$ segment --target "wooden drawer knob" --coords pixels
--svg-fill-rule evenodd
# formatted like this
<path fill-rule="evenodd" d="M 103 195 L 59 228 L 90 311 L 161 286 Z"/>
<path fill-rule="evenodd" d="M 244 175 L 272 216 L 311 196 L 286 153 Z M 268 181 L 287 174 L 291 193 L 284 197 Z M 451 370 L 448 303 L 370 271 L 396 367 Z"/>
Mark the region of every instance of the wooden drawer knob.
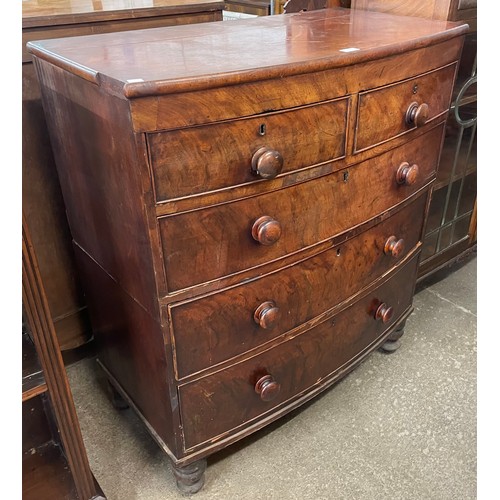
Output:
<path fill-rule="evenodd" d="M 254 320 L 261 328 L 266 329 L 271 329 L 275 327 L 279 320 L 280 316 L 280 310 L 273 301 L 266 301 L 257 308 L 254 313 Z"/>
<path fill-rule="evenodd" d="M 252 158 L 252 172 L 260 177 L 264 179 L 273 179 L 281 172 L 283 165 L 283 156 L 277 151 L 267 147 L 260 147 L 254 154 Z"/>
<path fill-rule="evenodd" d="M 387 240 L 384 247 L 384 252 L 386 255 L 390 255 L 397 258 L 401 255 L 405 247 L 403 239 L 397 239 L 396 236 L 390 236 Z"/>
<path fill-rule="evenodd" d="M 418 127 L 425 125 L 429 117 L 429 106 L 425 103 L 419 104 L 416 102 L 412 102 L 409 107 L 406 114 L 406 123 L 409 125 L 414 125 Z"/>
<path fill-rule="evenodd" d="M 378 320 L 382 320 L 383 324 L 389 322 L 393 315 L 393 308 L 389 306 L 385 303 L 381 303 L 378 307 L 375 313 L 375 319 Z"/>
<path fill-rule="evenodd" d="M 280 239 L 281 233 L 281 224 L 270 216 L 262 216 L 255 221 L 252 227 L 252 237 L 258 242 L 263 245 L 269 246 L 273 244 Z"/>
<path fill-rule="evenodd" d="M 281 386 L 274 379 L 271 375 L 265 375 L 258 380 L 255 386 L 255 391 L 259 394 L 262 401 L 270 401 L 276 398 L 280 391 Z"/>
<path fill-rule="evenodd" d="M 416 183 L 418 176 L 419 168 L 417 164 L 414 164 L 410 166 L 408 162 L 403 162 L 398 168 L 396 175 L 396 180 L 398 184 L 410 186 Z"/>

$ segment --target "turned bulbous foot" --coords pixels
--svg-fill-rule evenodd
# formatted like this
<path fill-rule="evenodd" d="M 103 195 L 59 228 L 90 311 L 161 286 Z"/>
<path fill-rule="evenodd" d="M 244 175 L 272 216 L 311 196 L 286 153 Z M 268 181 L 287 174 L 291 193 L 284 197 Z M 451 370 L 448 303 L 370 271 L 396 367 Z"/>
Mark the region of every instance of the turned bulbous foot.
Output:
<path fill-rule="evenodd" d="M 405 321 L 401 325 L 388 336 L 383 344 L 379 348 L 382 352 L 387 353 L 392 353 L 396 351 L 401 345 L 400 339 L 404 333 Z"/>
<path fill-rule="evenodd" d="M 204 474 L 207 466 L 206 458 L 185 466 L 179 466 L 173 465 L 173 472 L 176 479 L 177 486 L 180 492 L 185 495 L 191 495 L 201 490 L 204 484 L 205 478 Z"/>
<path fill-rule="evenodd" d="M 401 346 L 401 342 L 398 340 L 394 341 L 390 341 L 388 340 L 382 344 L 380 348 L 383 352 L 387 353 L 391 353 L 397 350 Z"/>
<path fill-rule="evenodd" d="M 121 395 L 112 384 L 109 380 L 107 383 L 107 389 L 110 400 L 114 408 L 120 410 L 125 410 L 129 408 L 128 404 Z"/>

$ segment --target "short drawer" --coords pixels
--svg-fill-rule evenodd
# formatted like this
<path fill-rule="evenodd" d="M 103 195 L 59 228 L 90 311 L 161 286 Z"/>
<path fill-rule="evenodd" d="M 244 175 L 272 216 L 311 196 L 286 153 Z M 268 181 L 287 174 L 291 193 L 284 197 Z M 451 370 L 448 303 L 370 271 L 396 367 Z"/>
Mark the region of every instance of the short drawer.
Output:
<path fill-rule="evenodd" d="M 441 145 L 443 127 L 442 123 L 438 130 L 434 129 L 401 147 L 348 169 L 273 192 L 221 205 L 160 218 L 159 223 L 169 291 L 174 291 L 215 279 L 275 260 L 328 239 L 370 219 L 405 200 L 433 178 Z M 406 171 L 407 182 L 400 182 Z"/>
<path fill-rule="evenodd" d="M 416 200 L 383 222 L 351 239 L 318 255 L 250 282 L 201 298 L 170 306 L 170 322 L 174 337 L 177 376 L 181 378 L 217 364 L 259 346 L 312 319 L 353 295 L 387 272 L 417 246 L 420 237 L 427 198 L 426 192 Z"/>
<path fill-rule="evenodd" d="M 147 138 L 151 161 L 156 197 L 159 202 L 275 177 L 281 174 L 345 156 L 345 137 L 348 103 L 348 98 L 336 100 L 281 112 L 263 114 L 255 117 L 190 128 L 148 134 Z"/>
<path fill-rule="evenodd" d="M 213 374 L 178 387 L 186 450 L 210 440 L 215 442 L 244 424 L 249 424 L 317 386 L 323 384 L 328 377 L 369 352 L 369 348 L 411 305 L 417 262 L 416 257 L 411 260 L 386 282 L 331 319 L 300 335 L 261 354 Z M 387 314 L 387 308 L 392 308 L 392 315 L 386 314 L 384 323 L 382 319 L 376 319 L 376 310 L 382 311 L 384 306 Z"/>
<path fill-rule="evenodd" d="M 438 70 L 385 87 L 365 92 L 359 94 L 358 112 L 355 139 L 355 152 L 377 145 L 412 130 L 417 127 L 425 126 L 427 122 L 447 111 L 450 103 L 456 67 L 456 62 Z"/>

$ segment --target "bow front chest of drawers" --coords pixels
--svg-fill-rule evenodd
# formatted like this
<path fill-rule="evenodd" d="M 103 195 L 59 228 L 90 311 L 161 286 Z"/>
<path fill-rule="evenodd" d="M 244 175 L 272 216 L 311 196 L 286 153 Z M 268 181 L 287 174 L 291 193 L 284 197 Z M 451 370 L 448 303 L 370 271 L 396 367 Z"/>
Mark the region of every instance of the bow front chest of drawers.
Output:
<path fill-rule="evenodd" d="M 238 21 L 107 34 L 29 43 L 39 80 L 75 249 L 85 287 L 102 366 L 113 388 L 140 416 L 155 439 L 172 460 L 178 486 L 191 493 L 201 488 L 207 456 L 273 421 L 332 385 L 376 348 L 394 349 L 411 308 L 421 239 L 466 25 L 350 10 L 340 8 Z"/>

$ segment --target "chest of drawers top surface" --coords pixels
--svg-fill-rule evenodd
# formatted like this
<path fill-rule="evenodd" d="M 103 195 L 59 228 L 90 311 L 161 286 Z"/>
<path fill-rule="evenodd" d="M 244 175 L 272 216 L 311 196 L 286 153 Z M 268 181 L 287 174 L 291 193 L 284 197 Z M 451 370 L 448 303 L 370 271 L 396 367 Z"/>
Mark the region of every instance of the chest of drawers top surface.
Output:
<path fill-rule="evenodd" d="M 28 50 L 36 55 L 115 92 L 130 97 L 178 92 L 303 73 L 350 65 L 434 44 L 463 34 L 468 27 L 442 21 L 433 21 L 369 12 L 338 8 L 302 13 L 264 17 L 239 21 L 182 26 L 80 37 L 72 39 L 30 42 Z"/>

